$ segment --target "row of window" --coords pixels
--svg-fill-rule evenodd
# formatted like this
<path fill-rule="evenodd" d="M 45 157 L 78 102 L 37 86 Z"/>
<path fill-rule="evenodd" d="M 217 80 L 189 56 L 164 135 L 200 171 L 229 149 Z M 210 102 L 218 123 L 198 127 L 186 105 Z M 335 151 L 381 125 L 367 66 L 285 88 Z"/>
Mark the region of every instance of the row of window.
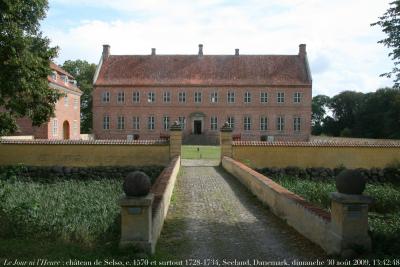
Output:
<path fill-rule="evenodd" d="M 54 137 L 58 137 L 58 119 L 54 118 L 56 119 L 53 119 L 52 130 L 52 136 Z M 77 120 L 74 120 L 72 125 L 73 125 L 72 131 L 73 129 L 73 134 L 74 136 L 78 135 L 79 131 L 78 128 L 78 124 Z"/>
<path fill-rule="evenodd" d="M 77 81 L 75 80 L 69 79 L 67 75 L 62 74 L 62 75 L 57 74 L 57 72 L 56 71 L 52 71 L 52 72 L 51 76 L 54 81 L 56 81 L 59 76 L 61 80 L 66 84 L 70 83 L 76 86 L 77 85 Z"/>
<path fill-rule="evenodd" d="M 262 115 L 259 119 L 259 130 L 264 131 L 270 130 L 268 117 Z M 251 131 L 253 127 L 253 119 L 249 116 L 243 116 L 243 131 Z M 282 115 L 276 118 L 276 131 L 285 131 L 285 119 Z M 293 117 L 293 130 L 298 133 L 301 129 L 302 121 L 300 117 Z M 131 121 L 132 129 L 135 130 L 140 130 L 140 117 L 136 116 L 133 116 Z M 155 116 L 147 116 L 147 130 L 155 130 Z M 126 128 L 125 122 L 125 116 L 117 116 L 117 129 L 122 130 Z M 214 131 L 218 129 L 218 117 L 214 116 L 210 116 L 210 129 Z M 164 116 L 162 119 L 162 129 L 167 130 L 170 128 L 170 117 Z M 107 115 L 103 117 L 103 130 L 110 130 L 110 116 Z M 227 116 L 227 121 L 231 129 L 235 129 L 235 117 L 231 116 Z M 178 119 L 184 130 L 186 127 L 186 117 L 179 117 Z"/>
<path fill-rule="evenodd" d="M 79 99 L 75 97 L 73 100 L 73 107 L 74 109 L 78 109 L 79 103 Z M 68 95 L 65 95 L 64 98 L 64 106 L 67 106 L 65 107 L 69 106 L 69 99 Z"/>
<path fill-rule="evenodd" d="M 236 93 L 233 91 L 227 91 L 227 103 L 235 103 L 236 99 Z M 194 92 L 194 103 L 202 103 L 203 99 L 203 92 Z M 186 103 L 187 97 L 187 92 L 178 92 L 178 103 Z M 156 102 L 156 92 L 147 92 L 147 102 L 152 103 Z M 219 103 L 219 96 L 218 92 L 212 92 L 210 95 L 210 103 Z M 121 104 L 125 102 L 125 94 L 124 90 L 117 93 L 117 103 Z M 268 103 L 269 99 L 268 92 L 260 92 L 260 103 Z M 285 92 L 277 92 L 276 99 L 277 103 L 285 103 Z M 111 100 L 111 95 L 108 91 L 102 93 L 102 103 L 109 103 Z M 132 103 L 140 103 L 140 92 L 135 90 L 132 94 Z M 298 92 L 293 92 L 293 103 L 300 103 L 302 98 L 302 93 Z M 171 103 L 171 92 L 165 91 L 162 98 L 164 103 Z M 244 92 L 244 103 L 252 103 L 252 92 Z"/>

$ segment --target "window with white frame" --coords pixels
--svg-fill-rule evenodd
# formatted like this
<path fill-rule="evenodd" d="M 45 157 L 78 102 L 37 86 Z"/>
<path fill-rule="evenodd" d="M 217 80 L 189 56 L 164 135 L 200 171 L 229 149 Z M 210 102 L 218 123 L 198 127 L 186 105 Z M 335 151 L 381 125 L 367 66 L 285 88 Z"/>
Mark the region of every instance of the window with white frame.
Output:
<path fill-rule="evenodd" d="M 58 135 L 58 121 L 57 119 L 53 119 L 53 123 L 52 132 L 53 137 L 57 137 Z"/>
<path fill-rule="evenodd" d="M 299 92 L 295 92 L 293 96 L 293 102 L 296 103 L 300 103 L 301 101 L 302 94 Z"/>
<path fill-rule="evenodd" d="M 194 102 L 197 103 L 201 103 L 202 101 L 202 93 L 200 92 L 195 92 L 194 98 Z"/>
<path fill-rule="evenodd" d="M 148 103 L 154 103 L 155 101 L 155 92 L 148 92 Z"/>
<path fill-rule="evenodd" d="M 57 80 L 57 72 L 56 71 L 52 71 L 52 75 L 51 76 L 53 80 Z"/>
<path fill-rule="evenodd" d="M 140 101 L 140 92 L 138 91 L 134 91 L 132 94 L 132 102 L 135 103 L 139 103 Z"/>
<path fill-rule="evenodd" d="M 251 93 L 249 92 L 245 92 L 244 97 L 244 103 L 251 103 Z"/>
<path fill-rule="evenodd" d="M 103 117 L 103 129 L 105 130 L 109 130 L 110 128 L 110 116 L 106 115 Z"/>
<path fill-rule="evenodd" d="M 235 103 L 235 92 L 231 91 L 229 91 L 227 95 L 227 99 L 228 103 Z"/>
<path fill-rule="evenodd" d="M 299 117 L 294 117 L 293 120 L 293 128 L 294 132 L 300 132 L 301 128 L 301 118 Z"/>
<path fill-rule="evenodd" d="M 179 92 L 178 97 L 178 99 L 179 103 L 185 103 L 186 101 L 186 92 Z"/>
<path fill-rule="evenodd" d="M 247 116 L 245 116 L 243 121 L 244 125 L 244 130 L 246 131 L 250 131 L 251 129 L 251 117 Z"/>
<path fill-rule="evenodd" d="M 121 91 L 117 93 L 117 103 L 124 103 L 125 99 L 125 95 L 124 91 Z"/>
<path fill-rule="evenodd" d="M 218 118 L 215 116 L 211 116 L 210 119 L 210 126 L 212 127 L 210 127 L 212 131 L 218 130 Z"/>
<path fill-rule="evenodd" d="M 67 94 L 64 96 L 64 104 L 65 106 L 69 106 L 69 98 Z"/>
<path fill-rule="evenodd" d="M 227 120 L 229 127 L 229 128 L 234 129 L 235 125 L 235 121 L 233 116 L 228 116 Z"/>
<path fill-rule="evenodd" d="M 150 130 L 154 130 L 155 128 L 155 117 L 153 116 L 149 116 L 148 119 L 148 129 Z"/>
<path fill-rule="evenodd" d="M 265 116 L 261 116 L 260 119 L 260 130 L 262 131 L 266 131 L 268 128 L 268 118 Z"/>
<path fill-rule="evenodd" d="M 210 98 L 210 102 L 213 103 L 217 103 L 218 101 L 218 92 L 212 92 Z"/>
<path fill-rule="evenodd" d="M 125 129 L 125 117 L 123 116 L 118 116 L 117 119 L 117 129 L 121 129 L 119 130 Z"/>
<path fill-rule="evenodd" d="M 185 129 L 186 127 L 186 118 L 184 116 L 180 116 L 178 119 L 179 123 L 180 123 L 181 129 Z"/>
<path fill-rule="evenodd" d="M 277 130 L 279 131 L 283 131 L 284 129 L 284 117 L 280 116 L 278 117 L 277 118 L 277 122 L 276 120 L 277 126 Z"/>
<path fill-rule="evenodd" d="M 74 99 L 74 104 L 73 105 L 74 109 L 78 109 L 78 106 L 79 100 L 76 96 Z"/>
<path fill-rule="evenodd" d="M 260 102 L 263 103 L 268 103 L 268 93 L 266 92 L 260 92 Z"/>
<path fill-rule="evenodd" d="M 170 103 L 171 101 L 171 96 L 170 92 L 166 91 L 163 93 L 163 101 L 166 103 Z"/>
<path fill-rule="evenodd" d="M 77 120 L 74 120 L 73 123 L 73 135 L 76 136 L 78 135 L 78 124 Z"/>
<path fill-rule="evenodd" d="M 102 95 L 102 101 L 103 103 L 107 103 L 110 102 L 110 92 L 106 91 L 108 92 L 103 92 Z"/>
<path fill-rule="evenodd" d="M 278 92 L 277 95 L 277 103 L 284 103 L 284 92 Z"/>
<path fill-rule="evenodd" d="M 132 119 L 132 126 L 133 130 L 139 130 L 140 128 L 140 118 L 137 116 L 133 116 Z"/>
<path fill-rule="evenodd" d="M 66 85 L 68 82 L 68 76 L 64 75 L 61 75 L 61 78 Z"/>
<path fill-rule="evenodd" d="M 168 116 L 164 116 L 163 119 L 163 128 L 164 130 L 168 130 L 169 128 L 169 121 L 170 121 Z"/>

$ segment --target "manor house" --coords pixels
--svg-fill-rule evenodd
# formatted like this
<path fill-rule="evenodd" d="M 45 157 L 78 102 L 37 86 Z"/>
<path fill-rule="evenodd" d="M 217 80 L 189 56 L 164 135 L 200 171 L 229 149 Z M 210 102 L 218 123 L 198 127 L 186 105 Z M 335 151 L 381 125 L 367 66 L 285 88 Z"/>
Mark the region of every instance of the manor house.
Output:
<path fill-rule="evenodd" d="M 38 127 L 32 125 L 32 121 L 27 117 L 19 118 L 17 119 L 18 131 L 13 135 L 18 136 L 31 136 L 37 139 L 53 139 L 57 140 L 64 139 L 80 139 L 80 98 L 83 92 L 77 87 L 77 83 L 74 77 L 69 73 L 51 61 L 50 66 L 52 73 L 47 78 L 49 86 L 49 90 L 56 90 L 63 94 L 55 104 L 54 116 L 47 122 Z"/>
<path fill-rule="evenodd" d="M 175 120 L 182 124 L 184 143 L 217 143 L 221 126 L 227 121 L 231 127 L 235 138 L 243 140 L 266 140 L 305 141 L 309 139 L 311 127 L 312 78 L 308 64 L 305 44 L 301 44 L 297 55 L 241 55 L 238 48 L 232 55 L 207 55 L 203 53 L 203 46 L 200 43 L 198 53 L 194 55 L 158 55 L 153 47 L 150 55 L 111 55 L 109 45 L 104 45 L 102 55 L 94 79 L 93 104 L 93 131 L 97 139 L 157 139 L 168 136 L 170 126 Z"/>

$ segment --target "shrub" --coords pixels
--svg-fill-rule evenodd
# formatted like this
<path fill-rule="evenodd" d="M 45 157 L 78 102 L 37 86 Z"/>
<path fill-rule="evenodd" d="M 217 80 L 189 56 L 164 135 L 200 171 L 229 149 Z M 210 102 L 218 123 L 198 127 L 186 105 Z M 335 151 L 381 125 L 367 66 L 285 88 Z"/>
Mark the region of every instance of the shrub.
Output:
<path fill-rule="evenodd" d="M 364 194 L 373 197 L 375 201 L 370 207 L 369 218 L 369 223 L 373 247 L 373 258 L 399 258 L 400 242 L 397 241 L 400 239 L 400 188 L 388 183 L 386 184 L 376 184 L 367 184 Z M 274 180 L 291 191 L 303 197 L 307 200 L 325 209 L 329 209 L 331 201 L 328 193 L 336 191 L 334 180 L 326 181 L 319 181 L 303 180 L 295 177 L 283 176 L 275 176 Z"/>
<path fill-rule="evenodd" d="M 10 166 L 0 168 L 0 237 L 22 238 L 46 238 L 77 242 L 86 245 L 92 245 L 99 239 L 112 240 L 118 238 L 120 224 L 119 219 L 119 206 L 116 201 L 123 195 L 122 187 L 122 179 L 118 178 L 125 172 L 138 169 L 143 170 L 154 180 L 161 173 L 162 167 L 106 167 L 66 169 L 62 167 L 51 167 L 47 168 L 39 167 L 20 167 Z M 39 174 L 45 175 L 42 179 Z"/>

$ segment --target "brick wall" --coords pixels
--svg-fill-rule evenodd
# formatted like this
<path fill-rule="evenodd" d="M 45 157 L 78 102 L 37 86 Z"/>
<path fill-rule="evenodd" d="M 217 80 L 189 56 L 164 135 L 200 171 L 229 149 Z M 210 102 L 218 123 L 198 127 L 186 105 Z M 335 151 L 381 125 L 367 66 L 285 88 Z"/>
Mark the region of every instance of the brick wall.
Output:
<path fill-rule="evenodd" d="M 0 140 L 0 165 L 13 165 L 20 164 L 36 166 L 71 166 L 77 167 L 100 166 L 130 166 L 167 165 L 170 158 L 168 143 L 163 141 L 117 141 L 99 141 L 67 140 L 33 140 L 29 141 L 15 140 Z"/>
<path fill-rule="evenodd" d="M 80 138 L 80 96 L 77 94 L 67 93 L 68 101 L 66 102 L 64 97 L 60 98 L 55 107 L 55 117 L 51 119 L 48 124 L 47 131 L 48 139 L 67 139 L 64 135 L 64 130 L 67 130 L 69 133 L 69 139 L 75 140 Z M 58 121 L 57 134 L 53 136 L 53 127 L 55 118 Z M 75 105 L 74 101 L 78 101 L 78 105 Z"/>
<path fill-rule="evenodd" d="M 203 132 L 212 139 L 218 139 L 218 131 L 229 116 L 233 116 L 235 120 L 235 128 L 233 134 L 241 134 L 243 140 L 260 140 L 260 135 L 270 135 L 275 136 L 275 140 L 282 140 L 301 141 L 308 140 L 310 134 L 311 102 L 311 87 L 253 87 L 249 86 L 235 87 L 212 87 L 208 86 L 200 87 L 128 87 L 103 87 L 97 86 L 93 93 L 93 123 L 94 133 L 98 139 L 126 139 L 128 134 L 139 134 L 142 139 L 157 139 L 163 131 L 163 116 L 169 116 L 171 125 L 180 116 L 186 117 L 186 127 L 183 132 L 183 136 L 191 134 L 193 130 L 191 114 L 195 112 L 203 113 Z M 280 132 L 276 129 L 276 120 L 277 116 L 283 116 L 285 120 L 284 131 Z M 301 117 L 301 129 L 299 133 L 293 131 L 293 117 Z M 260 131 L 260 116 L 266 116 L 268 120 L 268 130 Z M 155 116 L 155 130 L 147 130 L 147 120 L 150 115 Z M 245 116 L 251 117 L 251 131 L 244 131 L 243 122 Z M 132 116 L 140 116 L 140 130 L 133 130 Z M 125 116 L 125 129 L 117 129 L 117 116 Z M 110 116 L 110 130 L 103 130 L 103 116 Z M 155 92 L 157 100 L 153 103 L 147 103 L 147 94 L 150 91 Z M 235 91 L 235 103 L 227 103 L 227 91 Z M 210 116 L 216 116 L 218 120 L 217 130 L 211 130 Z M 121 91 L 125 91 L 125 103 L 117 103 L 117 94 Z M 133 103 L 132 97 L 133 91 L 140 91 L 140 103 Z M 102 103 L 102 92 L 110 92 L 110 103 Z M 186 103 L 178 103 L 178 93 L 186 91 Z M 260 103 L 260 92 L 268 92 L 268 103 Z M 277 92 L 285 92 L 285 103 L 277 103 Z M 297 91 L 303 95 L 300 103 L 293 103 L 293 95 Z M 169 90 L 171 99 L 171 103 L 164 103 L 162 94 Z M 194 103 L 195 92 L 202 92 L 202 103 Z M 210 103 L 211 92 L 218 92 L 218 103 Z M 251 92 L 251 103 L 244 103 L 244 95 L 247 91 Z"/>
<path fill-rule="evenodd" d="M 400 161 L 400 144 L 393 143 L 381 144 L 334 143 L 322 142 L 324 143 L 301 142 L 280 142 L 276 143 L 260 142 L 239 142 L 233 142 L 232 152 L 233 158 L 246 164 L 254 168 L 295 166 L 303 168 L 316 167 L 335 168 L 342 165 L 348 168 L 362 168 L 385 167 L 389 164 Z"/>

